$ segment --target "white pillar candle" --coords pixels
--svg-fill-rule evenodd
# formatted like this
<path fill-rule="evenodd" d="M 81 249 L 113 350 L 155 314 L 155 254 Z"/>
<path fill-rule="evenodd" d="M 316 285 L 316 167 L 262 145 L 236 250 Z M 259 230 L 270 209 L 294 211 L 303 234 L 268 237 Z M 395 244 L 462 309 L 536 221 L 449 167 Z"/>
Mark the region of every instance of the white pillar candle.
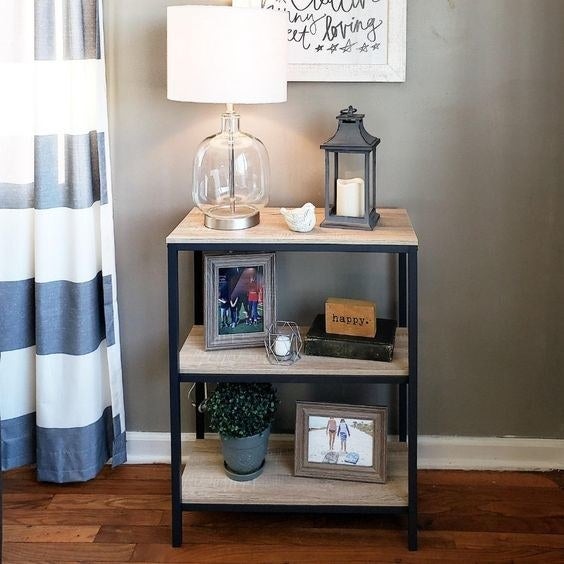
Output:
<path fill-rule="evenodd" d="M 354 217 L 364 217 L 364 180 L 361 178 L 354 178 L 352 179 L 337 179 L 337 190 L 336 215 Z"/>
<path fill-rule="evenodd" d="M 274 345 L 274 352 L 277 357 L 285 357 L 289 355 L 291 351 L 291 340 L 289 336 L 285 335 L 280 335 L 276 337 Z"/>

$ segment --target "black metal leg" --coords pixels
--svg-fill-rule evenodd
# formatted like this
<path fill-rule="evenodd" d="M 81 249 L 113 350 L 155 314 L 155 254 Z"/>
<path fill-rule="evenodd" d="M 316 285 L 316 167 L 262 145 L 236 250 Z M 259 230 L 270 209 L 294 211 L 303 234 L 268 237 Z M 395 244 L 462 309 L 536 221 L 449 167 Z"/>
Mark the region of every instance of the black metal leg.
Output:
<path fill-rule="evenodd" d="M 407 385 L 405 384 L 398 384 L 398 431 L 399 441 L 405 443 L 407 439 L 407 404 L 408 400 Z"/>
<path fill-rule="evenodd" d="M 197 325 L 203 325 L 203 291 L 204 287 L 203 280 L 203 255 L 202 251 L 194 251 L 193 256 L 194 280 L 194 323 Z"/>
<path fill-rule="evenodd" d="M 203 272 L 203 255 L 202 251 L 194 251 L 193 259 L 194 263 L 194 321 L 196 325 L 203 325 L 203 291 L 204 287 Z M 195 399 L 196 407 L 195 411 L 196 429 L 196 439 L 203 439 L 205 431 L 205 415 L 198 410 L 198 407 L 204 399 L 205 395 L 204 383 L 196 383 L 195 390 Z"/>
<path fill-rule="evenodd" d="M 181 477 L 181 431 L 180 408 L 180 383 L 178 375 L 179 327 L 179 302 L 178 279 L 178 251 L 175 245 L 168 245 L 168 307 L 169 329 L 169 370 L 170 404 L 171 459 L 172 511 L 172 545 L 176 547 L 181 546 L 182 542 Z"/>
<path fill-rule="evenodd" d="M 417 364 L 418 320 L 417 251 L 413 249 L 408 256 L 408 289 L 409 293 L 408 310 L 409 346 L 409 378 L 408 409 L 408 469 L 409 473 L 408 484 L 408 498 L 409 502 L 408 523 L 408 544 L 409 550 L 417 550 L 417 417 L 417 382 L 418 368 Z"/>
<path fill-rule="evenodd" d="M 407 327 L 407 258 L 405 253 L 399 253 L 398 256 L 398 323 L 399 327 Z"/>
<path fill-rule="evenodd" d="M 407 327 L 407 258 L 405 253 L 398 253 L 398 325 L 401 327 Z M 407 438 L 407 384 L 400 384 L 398 388 L 398 433 L 400 442 L 405 442 Z"/>

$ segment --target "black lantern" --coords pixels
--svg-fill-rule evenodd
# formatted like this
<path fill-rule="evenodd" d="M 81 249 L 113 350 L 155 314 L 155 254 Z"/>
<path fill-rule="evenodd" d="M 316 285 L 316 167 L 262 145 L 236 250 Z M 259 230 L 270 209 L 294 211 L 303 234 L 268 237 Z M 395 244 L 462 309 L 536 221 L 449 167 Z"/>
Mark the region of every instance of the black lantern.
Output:
<path fill-rule="evenodd" d="M 337 116 L 338 126 L 336 133 L 320 147 L 325 150 L 325 220 L 321 223 L 321 227 L 331 227 L 372 230 L 378 222 L 379 215 L 376 211 L 376 149 L 381 140 L 367 133 L 363 123 L 364 114 L 357 114 L 355 108 L 350 106 Z"/>

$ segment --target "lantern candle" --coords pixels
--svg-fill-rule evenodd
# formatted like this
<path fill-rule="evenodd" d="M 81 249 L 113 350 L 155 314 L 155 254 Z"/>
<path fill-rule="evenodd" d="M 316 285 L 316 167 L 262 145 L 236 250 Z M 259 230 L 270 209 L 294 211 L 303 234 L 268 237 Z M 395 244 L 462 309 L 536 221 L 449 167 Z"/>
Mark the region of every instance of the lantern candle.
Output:
<path fill-rule="evenodd" d="M 340 216 L 361 217 L 365 216 L 364 203 L 365 184 L 363 178 L 354 178 L 352 179 L 337 179 L 336 214 Z"/>

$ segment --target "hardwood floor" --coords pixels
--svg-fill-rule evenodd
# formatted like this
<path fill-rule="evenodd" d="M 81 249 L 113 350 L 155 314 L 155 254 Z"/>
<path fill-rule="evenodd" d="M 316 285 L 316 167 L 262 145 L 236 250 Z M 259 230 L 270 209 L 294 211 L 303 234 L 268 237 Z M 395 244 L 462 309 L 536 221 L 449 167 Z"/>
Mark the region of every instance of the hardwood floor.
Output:
<path fill-rule="evenodd" d="M 175 550 L 170 545 L 169 469 L 166 465 L 130 466 L 104 471 L 97 479 L 85 484 L 54 485 L 37 483 L 32 468 L 16 470 L 4 474 L 4 562 L 217 562 L 221 563 L 290 562 L 520 562 L 564 562 L 564 472 L 543 473 L 420 471 L 420 550 L 414 554 L 407 551 L 403 519 L 390 517 L 215 513 L 190 513 L 184 515 L 185 545 Z"/>

